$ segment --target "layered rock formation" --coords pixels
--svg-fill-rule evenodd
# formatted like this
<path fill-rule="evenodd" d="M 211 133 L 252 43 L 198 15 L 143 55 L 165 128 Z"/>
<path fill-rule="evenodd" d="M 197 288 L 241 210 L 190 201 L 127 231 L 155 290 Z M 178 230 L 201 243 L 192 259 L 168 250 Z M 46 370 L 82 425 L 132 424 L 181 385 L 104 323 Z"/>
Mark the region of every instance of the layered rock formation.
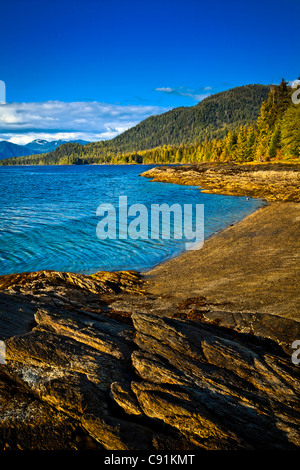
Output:
<path fill-rule="evenodd" d="M 136 272 L 102 273 L 92 276 L 45 271 L 0 277 L 0 335 L 6 346 L 5 363 L 0 365 L 0 449 L 101 449 L 118 450 L 266 449 L 296 449 L 300 447 L 299 368 L 291 362 L 291 345 L 295 337 L 300 338 L 300 322 L 278 316 L 211 310 L 206 304 L 204 298 L 188 299 L 183 303 L 172 297 L 155 296 L 148 292 L 148 283 Z"/>
<path fill-rule="evenodd" d="M 273 163 L 265 164 L 247 164 L 239 165 L 231 163 L 206 163 L 192 165 L 166 166 L 155 167 L 141 174 L 149 178 L 153 181 L 170 182 L 178 184 L 191 185 L 195 185 L 201 187 L 202 192 L 240 196 L 246 196 L 263 198 L 269 201 L 281 201 L 300 202 L 300 164 L 277 164 Z"/>
<path fill-rule="evenodd" d="M 187 253 L 158 267 L 144 275 L 132 271 L 111 273 L 101 272 L 91 276 L 51 271 L 0 276 L 0 449 L 39 449 L 176 450 L 300 449 L 300 372 L 295 356 L 294 341 L 300 339 L 299 304 L 299 234 L 299 167 L 208 164 L 194 167 L 158 168 L 144 174 L 156 180 L 199 185 L 204 191 L 263 197 L 270 201 L 286 201 L 271 204 L 207 241 L 202 250 Z"/>

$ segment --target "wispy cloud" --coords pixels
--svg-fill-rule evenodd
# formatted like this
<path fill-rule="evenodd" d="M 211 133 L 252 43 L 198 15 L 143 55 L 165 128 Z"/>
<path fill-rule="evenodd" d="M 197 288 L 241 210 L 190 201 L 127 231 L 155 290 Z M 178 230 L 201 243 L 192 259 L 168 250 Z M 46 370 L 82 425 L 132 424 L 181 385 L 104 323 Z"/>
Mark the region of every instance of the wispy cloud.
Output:
<path fill-rule="evenodd" d="M 71 102 L 50 101 L 46 102 L 18 103 L 0 104 L 0 140 L 7 140 L 20 144 L 25 144 L 37 138 L 49 140 L 56 140 L 60 139 L 69 140 L 81 139 L 92 141 L 110 139 L 138 123 L 150 115 L 159 114 L 170 109 L 157 106 L 135 105 L 123 105 L 95 102 Z"/>
<path fill-rule="evenodd" d="M 208 86 L 207 86 L 197 89 L 198 90 L 194 90 L 184 87 L 159 87 L 154 89 L 154 91 L 159 92 L 165 93 L 166 94 L 190 98 L 198 102 L 202 100 L 210 95 L 210 93 L 206 93 L 212 90 L 212 87 Z"/>
<path fill-rule="evenodd" d="M 167 93 L 171 93 L 174 94 L 175 90 L 174 88 L 166 87 L 162 87 L 158 88 L 155 88 L 155 91 L 159 91 Z"/>

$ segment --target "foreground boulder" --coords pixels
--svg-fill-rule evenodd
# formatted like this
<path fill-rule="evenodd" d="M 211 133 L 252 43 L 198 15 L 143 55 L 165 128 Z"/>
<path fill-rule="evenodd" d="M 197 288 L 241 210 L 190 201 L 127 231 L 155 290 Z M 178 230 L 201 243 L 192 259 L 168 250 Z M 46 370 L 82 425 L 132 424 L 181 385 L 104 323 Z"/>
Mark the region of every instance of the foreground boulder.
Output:
<path fill-rule="evenodd" d="M 45 271 L 0 277 L 0 339 L 5 342 L 5 364 L 0 364 L 0 449 L 106 449 L 110 450 L 265 449 L 296 449 L 300 447 L 299 368 L 291 362 L 291 340 L 300 335 L 299 323 L 290 319 L 246 313 L 233 315 L 229 312 L 201 311 L 201 302 L 197 303 L 192 316 L 189 302 L 178 304 L 172 300 L 150 296 L 141 276 L 135 272 L 102 273 L 92 276 Z"/>

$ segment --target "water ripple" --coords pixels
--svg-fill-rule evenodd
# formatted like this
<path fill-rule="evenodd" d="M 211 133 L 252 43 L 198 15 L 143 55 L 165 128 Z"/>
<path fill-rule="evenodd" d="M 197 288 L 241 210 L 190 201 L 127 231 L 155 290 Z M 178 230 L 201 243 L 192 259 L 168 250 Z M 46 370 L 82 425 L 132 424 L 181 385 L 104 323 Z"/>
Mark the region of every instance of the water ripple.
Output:
<path fill-rule="evenodd" d="M 89 274 L 101 270 L 135 269 L 146 270 L 184 250 L 184 240 L 130 240 L 99 240 L 96 235 L 96 226 L 100 219 L 96 214 L 97 207 L 103 203 L 111 203 L 117 205 L 119 196 L 127 195 L 128 205 L 141 202 L 149 208 L 151 204 L 204 204 L 205 216 L 205 238 L 239 220 L 262 205 L 262 201 L 240 197 L 220 196 L 201 193 L 198 188 L 161 183 L 154 183 L 137 175 L 152 166 L 110 166 L 102 166 L 28 167 L 0 167 L 0 274 L 49 269 L 78 272 Z"/>

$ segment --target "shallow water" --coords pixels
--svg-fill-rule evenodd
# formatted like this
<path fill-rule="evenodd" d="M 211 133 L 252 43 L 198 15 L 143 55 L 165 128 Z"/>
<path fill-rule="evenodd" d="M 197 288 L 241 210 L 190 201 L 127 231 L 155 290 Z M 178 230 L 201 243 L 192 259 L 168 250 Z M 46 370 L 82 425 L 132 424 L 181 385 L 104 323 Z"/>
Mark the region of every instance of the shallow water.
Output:
<path fill-rule="evenodd" d="M 183 209 L 184 204 L 204 204 L 205 223 L 204 228 L 205 240 L 214 233 L 245 217 L 263 204 L 262 200 L 239 197 L 203 194 L 196 187 L 154 182 L 138 175 L 155 165 L 93 165 L 89 166 L 52 166 L 0 167 L 0 274 L 5 274 L 46 269 L 77 272 L 89 274 L 102 270 L 136 269 L 141 271 L 149 269 L 169 258 L 180 254 L 185 248 L 186 240 L 162 239 L 129 239 L 101 240 L 97 237 L 96 228 L 101 218 L 95 214 L 100 204 L 109 203 L 118 206 L 120 196 L 127 196 L 128 206 L 137 203 L 142 203 L 150 210 L 151 204 L 172 204 L 179 203 Z"/>

